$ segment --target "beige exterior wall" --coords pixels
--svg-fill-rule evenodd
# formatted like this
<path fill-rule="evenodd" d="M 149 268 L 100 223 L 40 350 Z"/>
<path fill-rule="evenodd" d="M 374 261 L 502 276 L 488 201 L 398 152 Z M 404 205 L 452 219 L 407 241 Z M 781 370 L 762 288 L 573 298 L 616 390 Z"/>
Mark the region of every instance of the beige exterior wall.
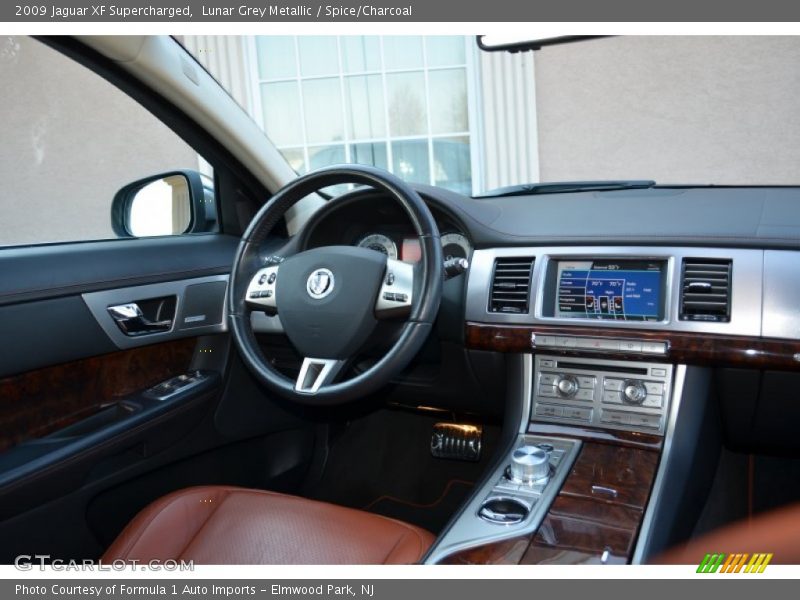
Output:
<path fill-rule="evenodd" d="M 98 76 L 35 40 L 17 36 L 0 38 L 0 87 L 5 93 L 0 108 L 3 141 L 0 150 L 0 246 L 46 242 L 114 238 L 110 218 L 111 201 L 116 191 L 125 184 L 148 175 L 179 168 L 198 169 L 198 155 L 170 130 L 140 105 Z"/>
<path fill-rule="evenodd" d="M 540 176 L 542 181 L 629 178 L 648 178 L 664 183 L 783 184 L 800 182 L 800 37 L 618 37 L 545 48 L 535 54 L 536 96 Z"/>

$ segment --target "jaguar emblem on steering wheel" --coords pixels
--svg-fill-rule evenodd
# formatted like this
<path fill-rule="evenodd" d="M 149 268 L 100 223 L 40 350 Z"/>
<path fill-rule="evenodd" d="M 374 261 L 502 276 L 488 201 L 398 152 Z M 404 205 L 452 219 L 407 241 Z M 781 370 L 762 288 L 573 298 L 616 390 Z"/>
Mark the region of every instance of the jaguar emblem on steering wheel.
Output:
<path fill-rule="evenodd" d="M 322 268 L 312 272 L 307 281 L 307 291 L 312 298 L 319 299 L 326 297 L 333 291 L 335 282 L 333 274 L 330 270 Z"/>

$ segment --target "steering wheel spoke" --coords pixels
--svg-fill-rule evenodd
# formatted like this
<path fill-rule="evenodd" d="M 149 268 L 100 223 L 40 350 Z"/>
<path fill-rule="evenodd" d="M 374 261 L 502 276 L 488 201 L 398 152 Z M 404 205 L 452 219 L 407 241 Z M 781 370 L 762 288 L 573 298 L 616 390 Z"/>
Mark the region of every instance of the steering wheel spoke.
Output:
<path fill-rule="evenodd" d="M 274 264 L 259 269 L 252 277 L 248 286 L 245 300 L 250 307 L 256 310 L 261 310 L 269 314 L 277 314 L 277 309 L 276 298 L 279 264 Z"/>
<path fill-rule="evenodd" d="M 306 394 L 316 394 L 322 386 L 332 383 L 342 370 L 346 364 L 346 360 L 328 359 L 304 358 L 294 389 L 297 393 Z"/>
<path fill-rule="evenodd" d="M 415 270 L 412 264 L 393 259 L 387 259 L 386 271 L 375 303 L 375 314 L 377 318 L 384 318 L 407 317 L 411 310 L 414 293 L 414 280 Z"/>

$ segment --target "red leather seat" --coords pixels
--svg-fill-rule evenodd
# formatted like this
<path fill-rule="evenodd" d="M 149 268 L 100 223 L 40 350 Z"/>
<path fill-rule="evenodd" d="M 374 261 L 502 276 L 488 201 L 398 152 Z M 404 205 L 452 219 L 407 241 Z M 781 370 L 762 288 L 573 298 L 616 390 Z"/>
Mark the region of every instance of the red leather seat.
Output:
<path fill-rule="evenodd" d="M 197 564 L 398 564 L 419 562 L 435 538 L 429 532 L 395 520 L 361 511 L 277 493 L 232 487 L 195 487 L 169 494 L 148 506 L 133 519 L 101 558 L 106 563 L 116 560 L 192 560 Z"/>
<path fill-rule="evenodd" d="M 800 505 L 796 504 L 769 512 L 755 517 L 750 521 L 743 521 L 721 528 L 668 551 L 654 560 L 655 564 L 687 564 L 698 565 L 707 553 L 723 553 L 727 555 L 742 553 L 774 553 L 770 564 L 800 564 Z"/>

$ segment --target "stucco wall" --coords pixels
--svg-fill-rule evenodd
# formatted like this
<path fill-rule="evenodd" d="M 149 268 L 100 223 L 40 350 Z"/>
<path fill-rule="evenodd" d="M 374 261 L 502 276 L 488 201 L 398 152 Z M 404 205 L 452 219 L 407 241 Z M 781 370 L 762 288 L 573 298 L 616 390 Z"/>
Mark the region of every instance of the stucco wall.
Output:
<path fill-rule="evenodd" d="M 177 168 L 198 168 L 197 154 L 165 126 L 137 103 L 95 74 L 32 39 L 14 36 L 0 38 L 0 88 L 5 92 L 0 108 L 2 139 L 0 154 L 0 245 L 108 238 L 113 237 L 110 219 L 110 208 L 114 193 L 125 184 L 141 177 Z"/>
<path fill-rule="evenodd" d="M 800 37 L 618 37 L 545 48 L 535 54 L 540 179 L 544 181 L 587 179 L 643 178 L 672 183 L 800 184 Z"/>

